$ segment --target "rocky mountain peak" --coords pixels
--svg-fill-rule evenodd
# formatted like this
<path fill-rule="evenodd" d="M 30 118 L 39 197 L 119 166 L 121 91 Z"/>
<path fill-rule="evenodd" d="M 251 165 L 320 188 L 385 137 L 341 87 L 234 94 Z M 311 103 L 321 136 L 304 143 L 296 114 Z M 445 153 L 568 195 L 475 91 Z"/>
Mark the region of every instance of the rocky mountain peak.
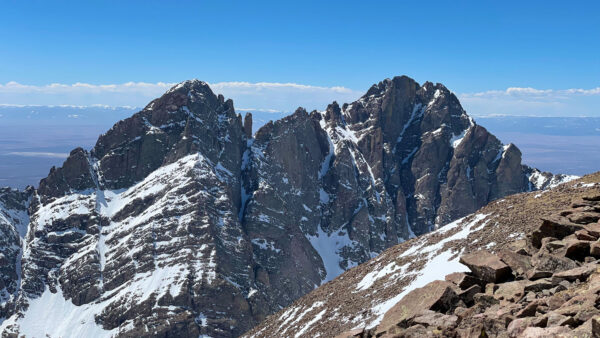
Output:
<path fill-rule="evenodd" d="M 44 201 L 77 191 L 100 188 L 117 189 L 126 188 L 139 181 L 164 164 L 173 162 L 184 156 L 202 150 L 211 161 L 219 162 L 224 153 L 224 149 L 231 149 L 230 155 L 237 159 L 226 161 L 234 170 L 246 136 L 240 117 L 236 115 L 232 100 L 225 100 L 223 96 L 214 94 L 207 83 L 199 80 L 188 80 L 175 85 L 159 98 L 155 99 L 139 112 L 128 118 L 118 122 L 109 130 L 100 136 L 95 146 L 89 153 L 81 148 L 73 150 L 61 168 L 52 168 L 48 176 L 40 182 L 38 193 Z"/>
<path fill-rule="evenodd" d="M 403 92 L 405 94 L 410 94 L 411 90 L 415 91 L 418 89 L 419 85 L 415 80 L 407 76 L 404 75 L 400 76 L 396 76 L 391 79 L 387 78 L 380 82 L 371 86 L 367 93 L 361 98 L 370 97 L 378 97 L 397 91 Z"/>
<path fill-rule="evenodd" d="M 196 79 L 191 79 L 189 80 L 185 80 L 179 83 L 167 90 L 166 94 L 178 91 L 182 91 L 186 93 L 192 91 L 200 92 L 204 92 L 208 91 L 208 92 L 212 93 L 212 91 L 207 83 L 203 81 Z"/>
<path fill-rule="evenodd" d="M 441 127 L 449 127 L 452 132 L 458 134 L 467 128 L 473 123 L 468 117 L 460 105 L 457 98 L 444 85 L 427 82 L 422 86 L 412 79 L 405 76 L 385 80 L 371 87 L 367 93 L 356 102 L 344 107 L 344 113 L 348 122 L 353 130 L 361 130 L 375 127 L 381 129 L 383 141 L 391 146 L 397 142 L 401 142 L 405 133 L 420 134 L 433 131 Z M 419 128 L 413 131 L 408 128 Z"/>
<path fill-rule="evenodd" d="M 141 111 L 129 118 L 118 122 L 108 131 L 100 136 L 96 144 L 89 154 L 82 149 L 72 152 L 62 169 L 51 173 L 40 186 L 40 192 L 45 195 L 57 197 L 67 192 L 93 188 L 98 184 L 103 187 L 112 188 L 123 188 L 141 180 L 162 165 L 174 161 L 203 147 L 212 161 L 218 161 L 218 153 L 226 143 L 240 140 L 242 136 L 241 120 L 236 116 L 232 101 L 216 95 L 205 82 L 194 80 L 183 82 L 173 87 L 162 96 L 154 100 Z"/>

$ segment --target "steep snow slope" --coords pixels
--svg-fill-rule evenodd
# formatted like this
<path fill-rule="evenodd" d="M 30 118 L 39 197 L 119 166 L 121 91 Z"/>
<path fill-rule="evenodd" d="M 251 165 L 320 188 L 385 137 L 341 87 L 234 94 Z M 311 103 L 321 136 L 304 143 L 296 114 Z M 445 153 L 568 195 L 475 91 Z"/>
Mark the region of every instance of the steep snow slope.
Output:
<path fill-rule="evenodd" d="M 445 275 L 454 272 L 468 271 L 467 267 L 458 262 L 460 255 L 481 249 L 496 250 L 511 247 L 524 239 L 524 234 L 531 231 L 540 224 L 539 217 L 557 212 L 582 196 L 600 192 L 600 172 L 572 182 L 560 185 L 541 193 L 527 193 L 510 196 L 482 208 L 475 213 L 425 235 L 390 248 L 377 257 L 349 271 L 298 300 L 288 307 L 270 317 L 258 326 L 243 336 L 250 337 L 294 336 L 299 337 L 331 337 L 354 328 L 374 327 L 382 320 L 383 314 L 409 292 L 435 280 L 443 280 Z"/>
<path fill-rule="evenodd" d="M 72 217 L 108 220 L 93 233 L 76 227 L 48 232 L 45 237 L 56 239 L 80 235 L 79 249 L 62 261 L 60 268 L 49 273 L 58 274 L 59 284 L 46 286 L 40 298 L 33 298 L 23 318 L 12 317 L 3 323 L 3 328 L 17 329 L 22 334 L 42 337 L 45 333 L 64 336 L 108 336 L 122 329 L 133 329 L 135 318 L 127 318 L 131 303 L 146 304 L 153 317 L 183 315 L 185 301 L 176 299 L 185 297 L 194 292 L 190 281 L 209 284 L 241 284 L 246 282 L 231 274 L 220 273 L 217 282 L 216 257 L 217 246 L 221 246 L 233 255 L 245 256 L 246 244 L 238 239 L 241 234 L 233 213 L 219 215 L 215 221 L 220 226 L 214 234 L 203 233 L 202 229 L 209 227 L 208 218 L 214 216 L 197 209 L 196 205 L 231 204 L 223 190 L 228 186 L 224 183 L 214 185 L 219 175 L 214 165 L 200 154 L 187 156 L 154 172 L 141 182 L 126 190 L 91 190 L 68 195 L 40 208 L 32 217 L 33 231 L 41 233 L 61 221 L 68 222 Z M 100 294 L 88 303 L 78 299 L 64 299 L 63 286 L 73 287 L 72 278 L 87 278 L 75 271 L 83 268 L 86 273 L 98 273 L 90 289 Z M 107 327 L 112 319 L 105 316 L 104 311 L 121 314 L 123 323 L 107 331 L 94 321 L 99 316 Z M 24 269 L 28 269 L 30 257 L 40 252 L 36 242 L 27 246 L 23 255 Z M 39 314 L 47 311 L 49 306 L 53 307 L 52 316 L 44 316 L 47 322 L 40 322 Z M 207 303 L 210 312 L 217 311 L 219 305 Z M 65 322 L 62 326 L 42 325 L 54 321 Z M 139 201 L 153 199 L 152 204 L 140 205 Z M 97 271 L 88 271 L 89 266 L 97 267 Z M 131 208 L 142 209 L 132 214 Z M 230 290 L 234 295 L 241 291 Z M 91 291 L 85 289 L 86 297 Z"/>

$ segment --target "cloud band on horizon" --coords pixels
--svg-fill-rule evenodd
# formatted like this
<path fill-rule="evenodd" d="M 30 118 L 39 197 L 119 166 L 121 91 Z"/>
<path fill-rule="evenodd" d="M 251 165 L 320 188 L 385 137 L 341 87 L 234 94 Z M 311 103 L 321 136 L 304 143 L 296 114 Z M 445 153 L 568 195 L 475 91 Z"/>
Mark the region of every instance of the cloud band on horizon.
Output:
<path fill-rule="evenodd" d="M 45 152 L 40 152 L 25 151 L 21 152 L 9 152 L 4 155 L 8 155 L 24 157 L 34 157 L 53 158 L 65 158 L 65 159 L 70 155 L 67 153 Z"/>
<path fill-rule="evenodd" d="M 457 94 L 466 110 L 474 116 L 498 114 L 511 115 L 578 116 L 600 116 L 600 87 L 589 89 L 572 88 L 559 90 L 555 89 L 539 89 L 527 87 L 511 87 L 504 90 L 492 90 L 473 93 Z M 121 84 L 102 84 L 98 85 L 85 83 L 65 84 L 55 83 L 47 85 L 26 85 L 13 81 L 0 85 L 0 104 L 35 105 L 71 105 L 84 106 L 97 105 L 120 106 L 134 106 L 143 107 L 154 98 L 158 97 L 175 84 L 163 82 L 152 83 L 140 82 L 129 82 Z M 234 100 L 236 107 L 256 107 L 254 108 L 235 108 L 241 111 L 248 110 L 267 112 L 289 112 L 300 106 L 309 110 L 316 109 L 322 110 L 334 100 L 340 103 L 351 102 L 359 98 L 364 92 L 340 86 L 326 87 L 293 83 L 249 82 L 220 82 L 209 85 L 214 91 Z"/>

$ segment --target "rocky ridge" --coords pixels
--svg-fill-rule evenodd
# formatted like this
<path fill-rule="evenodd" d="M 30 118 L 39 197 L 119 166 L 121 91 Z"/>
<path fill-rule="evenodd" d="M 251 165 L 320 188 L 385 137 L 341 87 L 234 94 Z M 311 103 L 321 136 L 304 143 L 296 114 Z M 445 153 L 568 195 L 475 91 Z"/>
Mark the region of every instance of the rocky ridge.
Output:
<path fill-rule="evenodd" d="M 600 337 L 600 240 L 600 194 L 586 196 L 573 202 L 569 208 L 541 220 L 541 224 L 532 232 L 528 234 L 528 240 L 517 244 L 514 250 L 499 250 L 494 253 L 485 250 L 472 252 L 460 258 L 460 262 L 468 267 L 471 272 L 447 274 L 444 281 L 434 281 L 410 292 L 387 312 L 378 326 L 372 330 L 343 334 L 339 337 L 405 337 L 416 336 L 477 337 L 482 335 L 492 337 Z"/>
<path fill-rule="evenodd" d="M 252 117 L 236 114 L 232 101 L 213 93 L 206 83 L 197 80 L 182 82 L 129 118 L 119 122 L 99 138 L 93 150 L 74 149 L 61 168 L 52 168 L 37 190 L 24 193 L 7 213 L 24 216 L 6 218 L 7 240 L 2 246 L 9 263 L 2 277 L 7 288 L 2 300 L 4 320 L 0 328 L 4 335 L 109 336 L 237 336 L 278 310 L 350 268 L 374 257 L 390 246 L 443 225 L 507 194 L 550 187 L 571 178 L 537 171 L 521 164 L 521 154 L 513 144 L 506 146 L 467 116 L 455 96 L 441 84 L 426 83 L 421 86 L 408 77 L 398 77 L 376 84 L 356 102 L 341 107 L 335 102 L 322 112 L 299 110 L 282 120 L 268 123 L 252 136 Z M 43 310 L 50 304 L 65 310 L 48 315 Z M 70 326 L 53 325 L 68 318 Z"/>
<path fill-rule="evenodd" d="M 243 336 L 250 337 L 288 336 L 389 337 L 419 337 L 423 336 L 448 337 L 546 337 L 561 336 L 594 337 L 598 335 L 596 318 L 600 318 L 596 301 L 600 283 L 598 240 L 600 233 L 600 172 L 546 191 L 513 195 L 486 206 L 475 213 L 438 230 L 389 249 L 376 258 L 346 272 L 334 280 L 298 300 Z"/>

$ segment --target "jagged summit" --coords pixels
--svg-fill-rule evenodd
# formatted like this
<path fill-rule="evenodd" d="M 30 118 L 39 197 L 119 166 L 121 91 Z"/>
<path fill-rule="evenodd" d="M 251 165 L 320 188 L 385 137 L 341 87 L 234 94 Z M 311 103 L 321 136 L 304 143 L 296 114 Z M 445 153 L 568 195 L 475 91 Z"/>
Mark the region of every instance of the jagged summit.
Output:
<path fill-rule="evenodd" d="M 175 85 L 165 92 L 168 94 L 178 90 L 195 91 L 210 91 L 212 94 L 212 91 L 207 83 L 203 81 L 196 79 L 192 79 L 188 80 L 185 80 Z"/>
<path fill-rule="evenodd" d="M 527 190 L 530 185 L 526 177 L 531 170 L 521 164 L 521 153 L 513 146 L 506 147 L 484 128 L 476 124 L 462 108 L 456 96 L 441 84 L 426 83 L 421 86 L 410 77 L 402 76 L 388 79 L 374 85 L 358 100 L 350 104 L 344 104 L 341 109 L 335 102 L 323 113 L 324 128 L 335 134 L 335 138 L 351 140 L 367 162 L 373 182 L 390 197 L 392 202 L 400 212 L 397 223 L 402 224 L 399 236 L 406 238 L 412 233 L 421 234 L 444 224 L 501 196 Z"/>
<path fill-rule="evenodd" d="M 69 192 L 95 188 L 97 183 L 102 187 L 114 189 L 125 188 L 139 181 L 164 164 L 170 163 L 190 153 L 202 151 L 213 161 L 219 161 L 218 154 L 228 147 L 227 138 L 242 135 L 241 117 L 236 116 L 232 100 L 224 100 L 222 95 L 215 95 L 206 83 L 198 80 L 189 80 L 174 86 L 162 96 L 154 100 L 141 111 L 128 118 L 118 122 L 109 130 L 101 136 L 89 154 L 81 148 L 74 150 L 66 161 L 62 168 L 52 169 L 50 175 L 40 183 L 40 190 L 51 196 L 57 197 Z"/>
<path fill-rule="evenodd" d="M 523 166 L 519 150 L 505 145 L 469 118 L 454 95 L 441 85 L 419 84 L 405 76 L 377 83 L 366 95 L 348 105 L 330 104 L 324 112 L 308 112 L 301 107 L 288 117 L 266 124 L 253 136 L 251 115 L 243 119 L 235 111 L 232 101 L 214 93 L 206 83 L 196 80 L 182 82 L 129 118 L 119 122 L 99 138 L 93 150 L 74 149 L 60 168 L 53 168 L 30 197 L 10 210 L 27 210 L 27 234 L 6 237 L 6 255 L 11 255 L 10 265 L 0 278 L 10 286 L 0 300 L 4 320 L 0 332 L 35 336 L 145 336 L 149 335 L 230 337 L 240 335 L 266 317 L 347 270 L 378 255 L 387 248 L 451 222 L 506 194 L 539 189 L 561 182 L 564 178 Z M 48 325 L 31 325 L 49 302 L 66 311 L 45 316 Z M 7 221 L 8 232 L 14 235 L 24 222 Z M 70 328 L 52 326 L 69 315 Z"/>

